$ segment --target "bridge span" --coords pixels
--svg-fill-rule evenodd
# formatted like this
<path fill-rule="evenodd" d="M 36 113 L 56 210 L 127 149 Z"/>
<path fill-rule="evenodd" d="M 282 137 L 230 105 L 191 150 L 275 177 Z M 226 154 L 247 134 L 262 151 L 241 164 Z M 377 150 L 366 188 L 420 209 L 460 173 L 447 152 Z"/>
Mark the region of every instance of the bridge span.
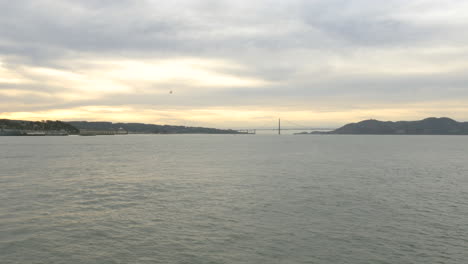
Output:
<path fill-rule="evenodd" d="M 283 127 L 281 121 L 281 119 L 278 119 L 278 126 L 276 127 L 262 127 L 256 128 L 242 129 L 236 130 L 240 132 L 244 132 L 247 134 L 256 134 L 258 130 L 259 131 L 267 131 L 265 132 L 272 131 L 277 132 L 280 136 L 282 131 L 294 131 L 301 132 L 308 131 L 306 132 L 315 131 L 329 131 L 334 130 L 334 128 L 312 127 L 304 126 L 296 124 L 295 123 L 286 121 L 289 125 L 287 127 Z"/>

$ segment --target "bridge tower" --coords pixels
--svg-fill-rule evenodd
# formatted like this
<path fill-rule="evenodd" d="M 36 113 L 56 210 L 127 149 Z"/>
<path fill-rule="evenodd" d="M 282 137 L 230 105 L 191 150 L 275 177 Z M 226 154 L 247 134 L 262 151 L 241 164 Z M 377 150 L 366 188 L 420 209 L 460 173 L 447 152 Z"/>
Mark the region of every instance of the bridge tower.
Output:
<path fill-rule="evenodd" d="M 279 117 L 278 124 L 278 135 L 281 135 L 281 120 Z"/>

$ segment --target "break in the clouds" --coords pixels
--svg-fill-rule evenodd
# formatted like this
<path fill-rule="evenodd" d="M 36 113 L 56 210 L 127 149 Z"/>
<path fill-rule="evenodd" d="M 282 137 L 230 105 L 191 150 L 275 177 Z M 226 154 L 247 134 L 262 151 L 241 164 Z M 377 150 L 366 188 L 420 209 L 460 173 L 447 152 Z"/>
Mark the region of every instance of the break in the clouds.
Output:
<path fill-rule="evenodd" d="M 468 36 L 464 33 L 468 25 L 468 2 L 455 0 L 355 0 L 261 0 L 257 1 L 183 0 L 168 1 L 134 0 L 19 0 L 15 1 L 0 1 L 0 117 L 23 119 L 105 120 L 216 126 L 221 127 L 253 127 L 273 122 L 277 117 L 314 126 L 332 126 L 365 118 L 392 119 L 413 119 L 431 116 L 448 116 L 467 121 L 468 110 L 462 104 L 468 97 Z"/>

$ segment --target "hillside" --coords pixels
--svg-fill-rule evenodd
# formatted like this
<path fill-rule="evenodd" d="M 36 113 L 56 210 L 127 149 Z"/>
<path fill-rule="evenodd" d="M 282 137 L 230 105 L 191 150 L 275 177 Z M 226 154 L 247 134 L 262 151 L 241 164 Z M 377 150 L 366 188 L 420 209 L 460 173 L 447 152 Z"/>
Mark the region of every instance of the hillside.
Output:
<path fill-rule="evenodd" d="M 61 121 L 53 121 L 49 120 L 43 121 L 28 121 L 18 120 L 0 119 L 0 128 L 3 129 L 18 130 L 25 131 L 23 130 L 36 131 L 65 131 L 71 134 L 75 134 L 80 133 L 78 129 L 71 125 Z"/>
<path fill-rule="evenodd" d="M 123 123 L 101 122 L 73 121 L 67 123 L 79 129 L 94 130 L 110 131 L 114 131 L 122 128 L 126 130 L 130 133 L 158 134 L 241 134 L 243 133 L 233 130 L 227 130 L 211 128 L 178 126 L 164 125 L 147 124 L 139 123 Z"/>
<path fill-rule="evenodd" d="M 375 120 L 367 120 L 356 123 L 349 124 L 328 133 L 329 134 L 396 134 L 419 135 L 468 135 L 468 122 L 458 122 L 449 118 L 436 118 L 433 117 L 418 121 L 404 121 L 392 122 L 388 121 L 386 122 Z"/>

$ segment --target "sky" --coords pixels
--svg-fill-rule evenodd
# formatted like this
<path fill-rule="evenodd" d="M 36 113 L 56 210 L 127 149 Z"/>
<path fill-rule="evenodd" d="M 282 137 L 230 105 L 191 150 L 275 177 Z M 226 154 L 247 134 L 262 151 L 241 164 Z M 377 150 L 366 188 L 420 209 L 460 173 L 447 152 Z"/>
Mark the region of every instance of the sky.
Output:
<path fill-rule="evenodd" d="M 132 122 L 227 128 L 248 128 L 275 127 L 278 117 L 289 123 L 312 127 L 334 127 L 366 119 L 393 120 L 416 120 L 431 116 L 453 118 L 460 121 L 468 121 L 468 36 L 468 1 L 458 0 L 175 0 L 168 1 L 138 0 L 0 0 L 0 118 L 31 120 L 74 120 Z"/>

